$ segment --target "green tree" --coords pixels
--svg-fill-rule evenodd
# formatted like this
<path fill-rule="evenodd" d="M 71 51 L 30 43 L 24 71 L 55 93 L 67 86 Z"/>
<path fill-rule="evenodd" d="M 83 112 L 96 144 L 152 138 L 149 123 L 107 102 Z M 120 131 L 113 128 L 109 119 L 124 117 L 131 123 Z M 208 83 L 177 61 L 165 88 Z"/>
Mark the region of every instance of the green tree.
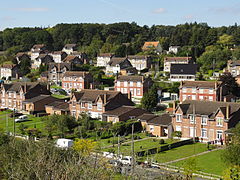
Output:
<path fill-rule="evenodd" d="M 239 97 L 240 95 L 240 89 L 235 79 L 231 74 L 232 73 L 223 73 L 220 77 L 220 82 L 221 80 L 223 84 L 229 89 L 229 93 L 233 94 L 234 95 Z"/>
<path fill-rule="evenodd" d="M 185 177 L 186 175 L 186 180 L 192 180 L 193 178 L 193 173 L 197 171 L 197 163 L 196 158 L 192 157 L 194 158 L 190 157 L 192 158 L 188 158 L 183 165 L 184 171 Z"/>
<path fill-rule="evenodd" d="M 146 93 L 144 95 L 142 99 L 141 100 L 141 106 L 144 110 L 145 109 L 149 111 L 153 111 L 156 108 L 158 101 L 157 86 L 155 85 L 153 86 L 152 86 L 150 90 Z"/>
<path fill-rule="evenodd" d="M 31 69 L 31 60 L 28 58 L 22 58 L 22 59 L 19 65 L 20 65 L 20 71 L 22 75 L 26 75 L 26 74 L 30 73 Z"/>

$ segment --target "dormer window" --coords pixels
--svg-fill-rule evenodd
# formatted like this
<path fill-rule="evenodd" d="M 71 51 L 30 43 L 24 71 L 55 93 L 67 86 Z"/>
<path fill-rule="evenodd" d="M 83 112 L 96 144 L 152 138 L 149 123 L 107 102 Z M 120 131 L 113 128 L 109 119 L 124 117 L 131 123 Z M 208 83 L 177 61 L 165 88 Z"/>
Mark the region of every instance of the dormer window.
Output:
<path fill-rule="evenodd" d="M 176 114 L 176 122 L 182 122 L 182 115 L 180 114 Z"/>

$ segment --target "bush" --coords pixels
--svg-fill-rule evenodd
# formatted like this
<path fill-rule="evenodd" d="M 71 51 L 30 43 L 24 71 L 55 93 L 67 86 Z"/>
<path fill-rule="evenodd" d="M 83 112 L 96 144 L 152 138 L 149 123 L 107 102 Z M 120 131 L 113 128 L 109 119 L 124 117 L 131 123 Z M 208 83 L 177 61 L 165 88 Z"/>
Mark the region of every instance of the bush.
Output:
<path fill-rule="evenodd" d="M 164 139 L 160 139 L 159 144 L 165 144 L 165 143 Z"/>

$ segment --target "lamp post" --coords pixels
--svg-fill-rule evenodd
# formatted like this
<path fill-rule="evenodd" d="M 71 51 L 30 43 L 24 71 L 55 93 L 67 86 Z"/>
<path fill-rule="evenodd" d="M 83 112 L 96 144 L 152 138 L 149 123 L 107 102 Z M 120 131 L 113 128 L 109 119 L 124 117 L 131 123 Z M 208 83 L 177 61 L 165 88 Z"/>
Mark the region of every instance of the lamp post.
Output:
<path fill-rule="evenodd" d="M 15 136 L 16 130 L 16 126 L 15 122 L 16 124 L 15 119 L 15 107 L 13 110 L 13 124 L 14 122 L 13 127 L 14 127 L 13 132 L 14 138 Z"/>

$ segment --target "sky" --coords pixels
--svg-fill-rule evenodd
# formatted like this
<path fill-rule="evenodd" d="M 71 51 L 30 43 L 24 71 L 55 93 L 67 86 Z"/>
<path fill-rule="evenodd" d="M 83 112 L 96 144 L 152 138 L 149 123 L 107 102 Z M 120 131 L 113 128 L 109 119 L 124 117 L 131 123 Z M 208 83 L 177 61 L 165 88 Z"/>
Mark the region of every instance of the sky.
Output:
<path fill-rule="evenodd" d="M 59 23 L 106 23 L 106 24 L 118 22 L 135 22 L 140 25 L 146 25 L 150 26 L 154 25 L 173 25 L 182 24 L 188 22 L 208 23 L 208 25 L 217 27 L 220 26 L 225 26 L 234 25 L 235 23 L 240 24 L 240 0 L 37 0 L 1 0 L 0 5 L 0 30 L 4 30 L 5 28 L 20 27 L 51 27 Z"/>

